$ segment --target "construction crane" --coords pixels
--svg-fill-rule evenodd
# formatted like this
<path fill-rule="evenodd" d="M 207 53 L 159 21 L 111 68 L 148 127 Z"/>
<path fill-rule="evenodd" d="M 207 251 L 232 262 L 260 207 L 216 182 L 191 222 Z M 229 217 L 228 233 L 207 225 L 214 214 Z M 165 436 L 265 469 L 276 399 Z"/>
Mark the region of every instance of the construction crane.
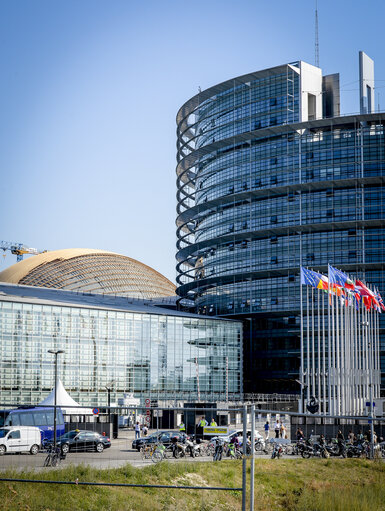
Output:
<path fill-rule="evenodd" d="M 21 243 L 8 242 L 4 241 L 0 241 L 0 248 L 4 251 L 9 250 L 13 254 L 17 256 L 17 262 L 23 260 L 24 253 L 25 254 L 37 255 L 41 253 L 47 252 L 47 250 L 40 250 L 33 248 L 28 247 Z"/>

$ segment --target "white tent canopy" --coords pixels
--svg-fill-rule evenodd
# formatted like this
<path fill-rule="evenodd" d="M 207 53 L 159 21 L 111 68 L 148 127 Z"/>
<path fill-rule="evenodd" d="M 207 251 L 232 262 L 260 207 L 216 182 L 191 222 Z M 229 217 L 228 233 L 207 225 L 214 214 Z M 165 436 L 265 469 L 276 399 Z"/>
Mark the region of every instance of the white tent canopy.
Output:
<path fill-rule="evenodd" d="M 60 406 L 64 415 L 92 415 L 92 408 L 75 408 L 80 406 L 68 393 L 65 389 L 60 379 L 57 379 L 57 395 L 56 400 L 57 406 Z M 55 402 L 55 387 L 51 392 L 39 405 L 42 406 L 54 406 Z"/>

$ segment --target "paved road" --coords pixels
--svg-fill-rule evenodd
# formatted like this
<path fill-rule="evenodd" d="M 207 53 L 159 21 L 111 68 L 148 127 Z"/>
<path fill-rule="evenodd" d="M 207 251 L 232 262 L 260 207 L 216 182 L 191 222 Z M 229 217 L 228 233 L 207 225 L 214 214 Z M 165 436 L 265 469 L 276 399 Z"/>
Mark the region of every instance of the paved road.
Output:
<path fill-rule="evenodd" d="M 138 467 L 142 467 L 152 465 L 152 460 L 142 460 L 140 453 L 132 449 L 132 441 L 134 437 L 134 432 L 129 430 L 119 431 L 119 438 L 112 441 L 111 448 L 106 449 L 101 453 L 91 452 L 69 453 L 59 466 L 63 468 L 70 465 L 76 465 L 83 464 L 100 469 L 117 468 L 129 463 L 133 466 Z M 53 469 L 50 467 L 42 467 L 46 456 L 46 452 L 41 452 L 34 456 L 30 454 L 6 454 L 0 457 L 0 471 L 9 469 L 22 470 L 41 470 L 48 471 Z M 188 457 L 178 460 L 170 460 L 170 462 L 194 462 L 194 458 Z M 212 461 L 212 457 L 199 457 L 198 461 Z"/>
<path fill-rule="evenodd" d="M 104 450 L 103 453 L 89 452 L 69 453 L 64 461 L 59 466 L 64 467 L 73 464 L 86 464 L 96 468 L 114 468 L 122 466 L 128 462 L 135 466 L 143 466 L 143 462 L 139 453 L 131 448 L 133 436 L 130 432 L 124 432 L 118 439 L 112 440 L 112 444 L 110 448 Z M 44 468 L 43 465 L 46 455 L 44 451 L 34 456 L 29 454 L 7 454 L 0 457 L 0 470 L 13 468 L 18 470 L 23 469 L 35 469 L 53 470 L 50 468 Z"/>

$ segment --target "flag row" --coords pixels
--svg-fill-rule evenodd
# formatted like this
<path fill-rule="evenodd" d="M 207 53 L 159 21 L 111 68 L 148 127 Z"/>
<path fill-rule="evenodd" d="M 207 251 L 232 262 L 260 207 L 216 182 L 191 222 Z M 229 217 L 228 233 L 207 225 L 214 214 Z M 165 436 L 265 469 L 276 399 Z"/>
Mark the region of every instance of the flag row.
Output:
<path fill-rule="evenodd" d="M 367 310 L 373 309 L 380 313 L 385 310 L 385 306 L 381 296 L 377 288 L 373 291 L 368 288 L 364 283 L 357 279 L 353 280 L 346 274 L 328 264 L 328 276 L 306 268 L 301 267 L 301 285 L 308 285 L 315 288 L 323 290 L 340 297 L 344 302 L 346 306 L 355 304 L 357 309 L 361 300 Z"/>

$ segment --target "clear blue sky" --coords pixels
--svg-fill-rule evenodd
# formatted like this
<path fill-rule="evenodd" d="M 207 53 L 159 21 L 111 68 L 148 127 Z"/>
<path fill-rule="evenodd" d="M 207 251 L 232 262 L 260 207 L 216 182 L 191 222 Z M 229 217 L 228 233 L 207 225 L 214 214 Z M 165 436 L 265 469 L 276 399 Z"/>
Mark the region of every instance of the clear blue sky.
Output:
<path fill-rule="evenodd" d="M 0 206 L 0 239 L 19 242 L 42 249 L 83 247 L 110 250 L 135 258 L 153 267 L 174 281 L 175 277 L 176 139 L 175 115 L 180 106 L 198 91 L 235 76 L 300 59 L 314 64 L 314 4 L 313 0 L 277 1 L 251 0 L 160 1 L 36 0 L 3 0 L 0 4 L 0 167 L 1 171 Z M 375 72 L 381 106 L 385 110 L 384 0 L 357 1 L 319 0 L 320 65 L 325 73 L 341 72 L 342 112 L 358 111 L 358 51 L 363 50 L 375 60 Z M 0 270 L 16 262 L 15 257 L 9 254 L 0 258 Z"/>

